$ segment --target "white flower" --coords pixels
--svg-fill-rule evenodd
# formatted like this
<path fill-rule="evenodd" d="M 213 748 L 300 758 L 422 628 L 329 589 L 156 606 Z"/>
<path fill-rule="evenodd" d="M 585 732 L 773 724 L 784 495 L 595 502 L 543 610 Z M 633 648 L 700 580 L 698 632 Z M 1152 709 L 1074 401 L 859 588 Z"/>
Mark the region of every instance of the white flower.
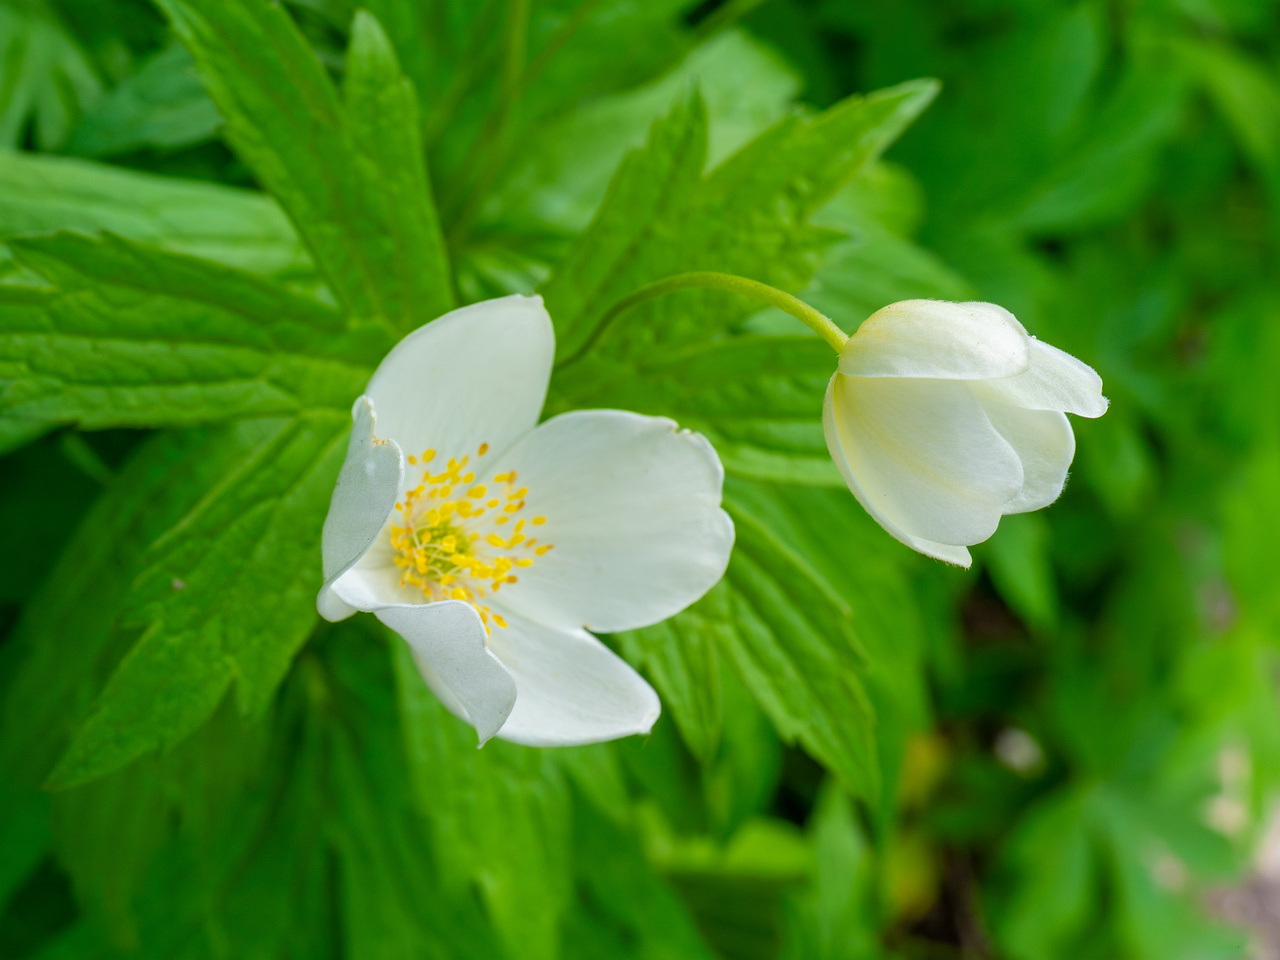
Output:
<path fill-rule="evenodd" d="M 1075 449 L 1074 435 L 1064 412 L 1098 418 L 1108 409 L 1100 378 L 1090 366 L 1029 335 L 1011 313 L 993 304 L 913 300 L 888 305 L 867 319 L 845 345 L 824 402 L 824 427 L 829 450 L 851 491 L 873 518 L 898 540 L 920 552 L 965 567 L 972 562 L 967 546 L 991 537 L 1002 515 L 1036 510 L 1053 502 L 1061 493 Z"/>
<path fill-rule="evenodd" d="M 482 742 L 494 735 L 532 745 L 580 745 L 648 731 L 659 714 L 659 700 L 646 681 L 587 631 L 613 632 L 657 623 L 701 597 L 723 574 L 733 542 L 733 525 L 720 507 L 723 470 L 710 443 L 664 419 L 611 410 L 573 411 L 538 424 L 555 353 L 552 325 L 539 297 L 513 296 L 459 309 L 406 336 L 382 362 L 353 410 L 353 433 L 323 530 L 324 583 L 316 603 L 323 617 L 338 621 L 358 610 L 372 612 L 409 643 L 423 678 L 450 710 L 475 726 Z"/>

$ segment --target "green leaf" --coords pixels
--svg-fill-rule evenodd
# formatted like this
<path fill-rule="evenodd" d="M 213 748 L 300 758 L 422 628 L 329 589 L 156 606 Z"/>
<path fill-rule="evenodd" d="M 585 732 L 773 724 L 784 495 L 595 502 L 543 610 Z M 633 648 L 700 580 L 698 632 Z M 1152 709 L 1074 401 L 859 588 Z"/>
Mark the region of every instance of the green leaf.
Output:
<path fill-rule="evenodd" d="M 309 686 L 326 699 L 323 733 L 328 744 L 325 822 L 337 868 L 334 882 L 341 911 L 343 952 L 357 960 L 397 960 L 408 957 L 496 957 L 502 952 L 472 888 L 449 889 L 426 823 L 413 804 L 411 767 L 405 763 L 404 738 L 391 645 L 401 649 L 406 645 L 371 619 L 358 618 L 327 630 L 315 648 L 326 671 L 321 675 L 310 659 L 303 664 Z"/>
<path fill-rule="evenodd" d="M 629 652 L 638 654 L 691 746 L 704 760 L 717 741 L 719 717 L 714 690 L 696 685 L 708 682 L 707 643 L 731 662 L 784 739 L 799 742 L 838 777 L 847 790 L 871 799 L 879 791 L 879 770 L 874 747 L 874 714 L 863 685 L 869 666 L 855 634 L 849 606 L 804 556 L 777 536 L 774 518 L 762 515 L 758 506 L 735 495 L 731 487 L 724 502 L 736 526 L 736 545 L 724 580 L 695 605 L 660 626 L 635 632 L 624 641 Z M 695 634 L 701 639 L 697 644 L 671 642 Z"/>
<path fill-rule="evenodd" d="M 37 143 L 41 150 L 54 150 L 61 146 L 73 129 L 81 111 L 90 106 L 102 95 L 102 85 L 88 56 L 67 33 L 47 5 L 37 0 L 26 4 L 0 6 L 0 60 L 4 63 L 0 76 L 0 149 L 20 146 L 28 123 L 33 121 Z"/>
<path fill-rule="evenodd" d="M 844 483 L 828 455 L 820 421 L 826 385 L 836 368 L 832 349 L 817 337 L 807 336 L 741 336 L 664 349 L 660 342 L 653 349 L 622 364 L 594 356 L 569 366 L 556 380 L 550 406 L 553 410 L 575 406 L 611 406 L 675 418 L 681 425 L 705 433 L 712 440 L 727 471 L 750 479 L 844 488 Z M 687 301 L 678 295 L 671 300 L 678 305 Z"/>
<path fill-rule="evenodd" d="M 799 86 L 794 72 L 767 47 L 737 29 L 715 37 L 695 49 L 676 69 L 644 87 L 588 101 L 552 121 L 536 124 L 522 138 L 521 147 L 494 193 L 491 209 L 481 212 L 481 228 L 532 233 L 551 230 L 570 235 L 586 229 L 604 197 L 611 178 L 626 153 L 644 145 L 651 123 L 670 112 L 694 83 L 700 84 L 708 112 L 708 160 L 712 168 L 788 113 Z"/>
<path fill-rule="evenodd" d="M 1003 518 L 995 535 L 979 550 L 995 586 L 1006 603 L 1031 626 L 1040 631 L 1050 630 L 1057 621 L 1059 601 L 1048 551 L 1050 532 L 1044 517 L 1039 514 L 1017 514 Z"/>
<path fill-rule="evenodd" d="M 702 605 L 696 605 L 683 613 L 651 627 L 619 634 L 618 639 L 629 662 L 645 671 L 661 694 L 664 709 L 670 712 L 691 752 L 705 765 L 714 758 L 720 741 L 723 718 L 721 679 L 717 633 L 730 628 L 720 619 L 705 615 Z"/>
<path fill-rule="evenodd" d="M 136 639 L 136 631 L 118 631 L 115 624 L 149 547 L 197 506 L 205 492 L 254 450 L 270 424 L 248 424 L 225 428 L 162 433 L 146 442 L 128 461 L 109 490 L 96 501 L 67 502 L 63 508 L 71 530 L 57 532 L 63 548 L 58 564 L 43 586 L 28 602 L 11 641 L 28 652 L 16 667 L 5 698 L 0 753 L 7 778 L 34 786 L 45 778 L 117 663 Z"/>
<path fill-rule="evenodd" d="M 855 635 L 849 606 L 804 558 L 780 539 L 766 519 L 730 495 L 724 502 L 737 530 L 735 548 L 719 599 L 709 594 L 710 602 L 718 604 L 733 628 L 720 634 L 727 654 L 749 688 L 785 739 L 797 740 L 836 775 L 847 790 L 860 796 L 875 797 L 879 789 L 879 769 L 874 747 L 874 714 L 863 685 L 868 663 Z"/>
<path fill-rule="evenodd" d="M 416 328 L 452 308 L 453 302 L 447 261 L 426 177 L 414 94 L 377 22 L 368 14 L 356 18 L 347 64 L 347 85 L 342 99 L 284 8 L 264 0 L 160 0 L 160 5 L 199 66 L 208 92 L 227 121 L 226 137 L 290 215 L 341 305 L 358 317 L 383 319 L 401 332 Z"/>
<path fill-rule="evenodd" d="M 108 231 L 169 250 L 260 273 L 312 273 L 312 265 L 291 224 L 272 200 L 261 194 L 204 182 L 164 178 L 71 158 L 13 153 L 0 161 L 0 236 L 73 230 L 88 232 Z"/>
<path fill-rule="evenodd" d="M 406 644 L 392 636 L 399 702 L 414 794 L 419 811 L 428 819 L 443 868 L 454 884 L 475 883 L 510 956 L 549 960 L 557 954 L 560 922 L 571 896 L 569 853 L 570 833 L 568 787 L 559 771 L 542 751 L 494 741 L 477 751 L 473 730 L 448 714 L 422 682 Z"/>
<path fill-rule="evenodd" d="M 867 960 L 880 957 L 874 865 L 851 799 L 828 782 L 820 792 L 808 825 L 815 861 L 809 884 L 796 898 L 789 915 L 783 957 L 807 960 Z"/>
<path fill-rule="evenodd" d="M 692 270 L 715 270 L 746 275 L 785 289 L 800 290 L 817 266 L 817 255 L 830 241 L 829 233 L 807 225 L 810 215 L 884 149 L 931 100 L 938 86 L 934 81 L 916 81 L 862 98 L 852 97 L 811 119 L 788 117 L 740 151 L 705 178 L 707 123 L 702 100 L 696 94 L 654 126 L 648 145 L 624 160 L 591 227 L 578 240 L 542 290 L 557 326 L 558 358 L 575 357 L 593 333 L 604 311 L 638 287 L 667 275 Z M 623 335 L 648 344 L 654 336 L 642 319 L 653 311 L 638 310 L 622 322 Z M 712 331 L 687 322 L 677 327 L 661 326 L 663 340 L 685 337 L 705 339 Z"/>
<path fill-rule="evenodd" d="M 1007 899 L 995 913 L 995 932 L 1002 947 L 1018 960 L 1062 955 L 1058 948 L 1075 934 L 1087 917 L 1089 892 L 1095 869 L 1089 821 L 1089 797 L 1074 793 L 1054 795 L 1037 804 L 1023 816 L 1002 852 L 1007 870 L 1017 871 L 1017 879 Z"/>
<path fill-rule="evenodd" d="M 184 48 L 174 43 L 152 56 L 141 68 L 85 113 L 66 147 L 66 152 L 85 157 L 115 156 L 144 148 L 172 149 L 213 139 L 222 123 L 220 115 L 201 85 L 194 63 Z"/>
<path fill-rule="evenodd" d="M 672 958 L 676 960 L 711 960 L 712 956 L 687 909 L 650 864 L 633 830 L 626 829 L 590 807 L 577 808 L 573 836 L 579 880 L 588 895 L 583 897 L 569 923 L 565 955 L 598 958 L 626 956 L 619 951 L 631 947 L 639 958 Z M 599 946 L 605 935 L 602 921 L 608 921 L 618 942 L 605 947 Z"/>
<path fill-rule="evenodd" d="M 319 540 L 323 519 L 345 450 L 347 418 L 337 411 L 307 414 L 292 421 L 261 421 L 236 428 L 251 442 L 231 471 L 142 556 L 143 571 L 135 578 L 120 615 L 121 627 L 142 629 L 142 636 L 119 664 L 49 781 L 52 787 L 62 788 L 95 779 L 150 751 L 175 745 L 207 720 L 234 679 L 243 712 L 262 712 L 315 623 L 314 590 L 320 581 Z"/>
<path fill-rule="evenodd" d="M 43 276 L 47 283 L 0 287 L 0 411 L 15 419 L 77 423 L 90 427 L 171 425 L 294 412 L 318 406 L 346 411 L 388 343 L 375 329 L 345 335 L 341 315 L 319 301 L 293 294 L 256 276 L 109 236 L 96 240 L 71 233 L 12 242 L 20 261 Z"/>

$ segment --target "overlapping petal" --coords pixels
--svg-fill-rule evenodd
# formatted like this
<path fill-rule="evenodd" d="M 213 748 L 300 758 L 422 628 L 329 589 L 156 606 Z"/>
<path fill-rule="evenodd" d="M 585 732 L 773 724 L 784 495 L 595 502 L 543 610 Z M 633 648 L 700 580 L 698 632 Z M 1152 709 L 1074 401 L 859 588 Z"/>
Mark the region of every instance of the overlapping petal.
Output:
<path fill-rule="evenodd" d="M 322 534 L 322 564 L 325 581 L 317 599 L 317 607 L 322 616 L 331 621 L 341 620 L 355 612 L 354 608 L 344 603 L 331 589 L 333 583 L 365 555 L 384 526 L 403 485 L 404 463 L 402 452 L 394 441 L 377 437 L 376 414 L 372 401 L 366 396 L 361 396 L 352 409 L 353 424 L 347 454 L 337 480 Z"/>
<path fill-rule="evenodd" d="M 1030 337 L 1012 314 L 995 304 L 978 302 L 956 303 L 927 300 L 908 300 L 886 306 L 867 319 L 849 339 L 840 357 L 839 370 L 845 376 L 875 378 L 915 378 L 957 380 L 982 380 L 1011 377 L 1026 372 L 1031 364 Z"/>
<path fill-rule="evenodd" d="M 1023 469 L 1023 483 L 1017 494 L 1005 505 L 1003 512 L 1007 514 L 1027 512 L 1045 507 L 1061 496 L 1075 451 L 1074 434 L 1065 415 L 1057 410 L 1030 409 L 1012 404 L 988 382 L 970 385 L 992 424 L 1017 453 Z"/>
<path fill-rule="evenodd" d="M 966 383 L 944 380 L 845 377 L 837 373 L 829 388 L 823 414 L 831 452 L 863 504 L 890 530 L 920 541 L 959 546 L 980 542 L 993 534 L 1006 505 L 1017 494 L 1023 483 L 1023 468 L 1016 452 L 992 424 Z"/>
<path fill-rule="evenodd" d="M 657 695 L 640 675 L 592 635 L 581 629 L 556 629 L 526 619 L 509 610 L 508 628 L 495 630 L 489 647 L 514 679 L 518 693 L 513 710 L 499 733 L 500 738 L 532 746 L 565 746 L 592 743 L 650 731 L 661 710 Z"/>
<path fill-rule="evenodd" d="M 517 696 L 516 684 L 509 673 L 488 648 L 488 636 L 479 614 L 472 604 L 454 599 L 432 603 L 386 602 L 384 578 L 370 575 L 370 570 L 357 567 L 338 580 L 333 591 L 351 608 L 375 614 L 384 624 L 408 641 L 423 678 L 448 708 L 475 727 L 482 743 L 496 734 L 509 717 Z"/>
<path fill-rule="evenodd" d="M 544 402 L 554 353 L 554 336 L 551 322 L 540 298 L 516 295 L 460 308 L 409 334 L 390 352 L 374 374 L 366 392 L 379 412 L 381 435 L 396 440 L 407 455 L 418 455 L 430 448 L 447 457 L 470 453 L 483 441 L 500 453 L 535 426 Z"/>
<path fill-rule="evenodd" d="M 616 631 L 648 625 L 671 616 L 701 597 L 723 575 L 734 538 L 732 522 L 720 507 L 724 471 L 711 445 L 702 436 L 678 429 L 674 421 L 607 409 L 566 413 L 541 424 L 503 458 L 504 467 L 514 468 L 528 493 L 525 513 L 546 517 L 546 524 L 532 529 L 554 548 L 519 575 L 519 582 L 501 591 L 504 607 L 553 628 Z"/>
<path fill-rule="evenodd" d="M 1010 378 L 992 381 L 989 385 L 1014 405 L 1031 409 L 1065 412 L 1092 418 L 1103 416 L 1108 406 L 1108 401 L 1102 394 L 1102 378 L 1088 365 L 1059 349 L 1030 337 L 1031 366 L 1023 373 Z"/>

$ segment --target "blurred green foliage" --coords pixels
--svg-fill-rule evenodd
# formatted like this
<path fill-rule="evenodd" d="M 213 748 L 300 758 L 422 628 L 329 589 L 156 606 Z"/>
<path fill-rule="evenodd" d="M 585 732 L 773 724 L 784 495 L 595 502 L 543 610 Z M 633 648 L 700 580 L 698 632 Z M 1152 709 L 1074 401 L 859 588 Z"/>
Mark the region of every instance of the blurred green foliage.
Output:
<path fill-rule="evenodd" d="M 1246 876 L 1280 782 L 1277 639 L 1280 635 L 1280 292 L 1280 5 L 1268 0 L 896 0 L 892 1 L 372 0 L 296 0 L 0 0 L 0 693 L 0 958 L 525 958 L 1170 960 L 1244 956 L 1244 935 L 1212 917 L 1206 894 Z M 609 639 L 661 693 L 665 714 L 648 739 L 543 751 L 475 739 L 426 692 L 402 644 L 370 619 L 318 624 L 319 530 L 342 453 L 350 401 L 396 337 L 459 303 L 535 288 L 547 298 L 561 353 L 547 412 L 601 405 L 672 416 L 714 440 L 739 541 L 723 584 L 670 622 Z M 883 304 L 911 297 L 991 300 L 1102 373 L 1113 406 L 1101 421 L 1075 421 L 1080 452 L 1064 497 L 1045 512 L 1008 517 L 966 573 L 912 555 L 864 516 L 827 460 L 818 417 L 831 354 L 789 318 L 707 291 L 647 303 L 583 353 L 606 309 L 639 285 L 690 268 L 738 272 L 798 293 L 850 330 Z"/>

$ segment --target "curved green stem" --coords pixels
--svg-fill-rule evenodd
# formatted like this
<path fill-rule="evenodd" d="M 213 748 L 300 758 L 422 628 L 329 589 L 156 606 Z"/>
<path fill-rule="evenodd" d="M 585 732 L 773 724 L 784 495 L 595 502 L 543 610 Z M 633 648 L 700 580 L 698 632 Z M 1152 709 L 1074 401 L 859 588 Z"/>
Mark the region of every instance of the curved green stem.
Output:
<path fill-rule="evenodd" d="M 690 272 L 671 276 L 639 288 L 612 306 L 603 316 L 592 334 L 579 350 L 558 365 L 564 366 L 576 360 L 592 348 L 613 321 L 624 312 L 649 299 L 682 289 L 699 288 L 714 289 L 746 296 L 779 309 L 800 320 L 822 337 L 839 355 L 849 337 L 827 317 L 799 299 L 776 288 L 747 278 L 716 272 Z"/>

